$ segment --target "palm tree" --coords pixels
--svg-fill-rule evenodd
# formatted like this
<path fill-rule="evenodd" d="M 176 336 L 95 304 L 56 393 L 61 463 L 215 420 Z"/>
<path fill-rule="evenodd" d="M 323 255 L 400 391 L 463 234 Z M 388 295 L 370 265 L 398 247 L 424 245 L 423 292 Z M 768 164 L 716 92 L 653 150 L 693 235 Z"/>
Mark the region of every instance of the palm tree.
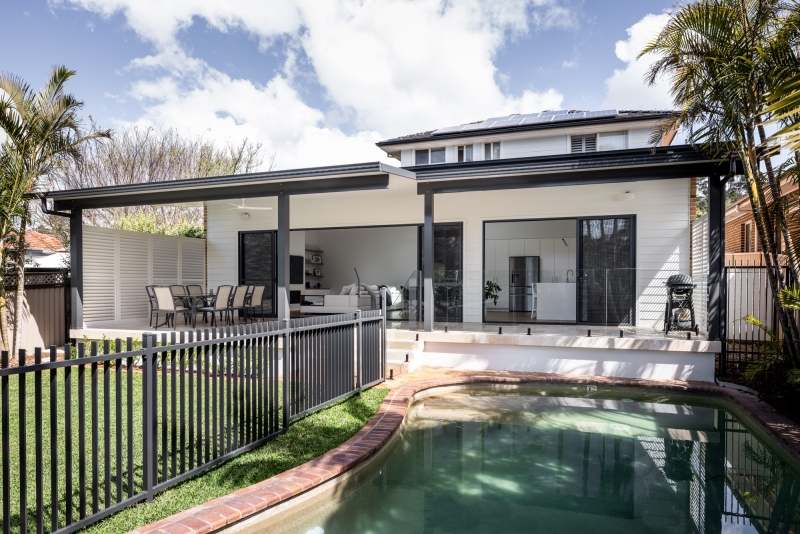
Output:
<path fill-rule="evenodd" d="M 17 291 L 14 312 L 14 335 L 9 337 L 6 313 L 4 270 L 0 270 L 0 322 L 3 345 L 15 353 L 20 337 L 24 282 L 24 246 L 26 225 L 30 218 L 28 199 L 41 187 L 43 179 L 49 175 L 56 164 L 63 159 L 80 159 L 79 145 L 90 140 L 110 137 L 110 131 L 83 132 L 78 114 L 84 103 L 64 91 L 65 83 L 76 73 L 62 66 L 55 66 L 42 90 L 35 92 L 21 79 L 6 73 L 0 74 L 0 129 L 5 135 L 0 151 L 0 184 L 4 188 L 0 198 L 0 268 L 5 267 L 8 259 L 7 241 L 12 234 L 16 242 Z"/>
<path fill-rule="evenodd" d="M 661 124 L 658 133 L 683 125 L 689 128 L 691 142 L 712 153 L 737 155 L 742 162 L 761 249 L 764 253 L 769 281 L 774 294 L 780 294 L 786 286 L 780 274 L 778 239 L 783 238 L 791 272 L 797 280 L 799 262 L 796 245 L 786 220 L 786 210 L 782 203 L 780 175 L 772 166 L 772 149 L 763 125 L 767 113 L 765 96 L 789 75 L 800 73 L 800 62 L 792 47 L 790 20 L 797 11 L 797 0 L 700 0 L 676 9 L 664 29 L 644 48 L 639 57 L 650 54 L 657 56 L 645 79 L 651 85 L 663 77 L 669 80 L 674 104 L 680 113 Z M 800 362 L 800 337 L 797 324 L 782 307 L 778 316 L 785 336 L 787 353 L 796 367 Z"/>

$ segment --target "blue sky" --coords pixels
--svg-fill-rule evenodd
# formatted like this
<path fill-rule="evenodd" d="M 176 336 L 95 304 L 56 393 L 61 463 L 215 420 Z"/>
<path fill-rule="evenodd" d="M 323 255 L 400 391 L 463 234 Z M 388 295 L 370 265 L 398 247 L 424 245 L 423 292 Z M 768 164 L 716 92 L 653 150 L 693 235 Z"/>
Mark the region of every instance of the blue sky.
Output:
<path fill-rule="evenodd" d="M 636 52 L 663 25 L 670 2 L 647 0 L 491 0 L 239 0 L 235 2 L 148 0 L 4 0 L 1 12 L 6 22 L 0 41 L 5 51 L 0 70 L 15 73 L 37 88 L 53 64 L 64 64 L 78 72 L 69 89 L 86 103 L 84 112 L 104 127 L 119 128 L 150 124 L 221 141 L 238 141 L 246 137 L 263 144 L 267 153 L 275 153 L 278 168 L 381 159 L 375 140 L 515 112 L 525 113 L 545 109 L 665 109 L 671 103 L 664 87 L 645 88 L 641 80 L 647 61 L 635 61 Z"/>

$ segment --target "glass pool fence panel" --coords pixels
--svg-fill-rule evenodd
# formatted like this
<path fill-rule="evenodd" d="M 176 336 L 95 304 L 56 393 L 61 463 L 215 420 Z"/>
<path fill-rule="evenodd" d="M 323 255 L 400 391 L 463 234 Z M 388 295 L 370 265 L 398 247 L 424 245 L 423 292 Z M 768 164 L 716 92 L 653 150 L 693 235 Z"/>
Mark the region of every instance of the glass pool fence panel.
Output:
<path fill-rule="evenodd" d="M 286 430 L 292 405 L 303 403 L 306 413 L 345 393 L 358 392 L 356 380 L 356 344 L 363 338 L 361 361 L 365 386 L 383 380 L 385 362 L 384 315 L 379 309 L 358 319 L 357 314 L 318 319 L 312 324 L 292 324 L 284 330 L 275 322 L 158 335 L 146 333 L 141 339 L 111 340 L 35 350 L 32 357 L 22 349 L 13 363 L 6 351 L 0 353 L 0 488 L 3 532 L 74 532 L 130 506 L 151 499 L 158 492 L 262 444 Z M 288 366 L 289 375 L 305 372 L 303 384 L 292 383 L 283 392 L 292 390 L 306 398 L 280 395 L 283 345 L 297 341 L 290 360 L 307 362 L 301 369 Z M 322 361 L 324 366 L 310 364 Z"/>
<path fill-rule="evenodd" d="M 307 414 L 385 380 L 386 355 L 385 342 L 385 316 L 382 310 L 368 311 L 320 317 L 293 319 L 288 333 L 289 357 L 286 363 L 287 377 L 284 401 L 288 408 L 287 414 L 290 421 L 303 417 Z"/>

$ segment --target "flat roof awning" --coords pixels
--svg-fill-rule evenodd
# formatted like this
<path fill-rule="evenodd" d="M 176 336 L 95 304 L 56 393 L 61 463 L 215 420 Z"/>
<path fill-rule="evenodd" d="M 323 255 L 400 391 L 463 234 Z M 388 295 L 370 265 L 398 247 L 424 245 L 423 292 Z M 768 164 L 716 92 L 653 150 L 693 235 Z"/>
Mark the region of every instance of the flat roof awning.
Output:
<path fill-rule="evenodd" d="M 321 167 L 225 176 L 199 178 L 48 192 L 41 195 L 44 199 L 53 201 L 53 209 L 58 210 L 107 208 L 140 205 L 172 204 L 245 198 L 326 193 L 382 189 L 388 189 L 390 175 L 411 179 L 416 178 L 413 172 L 377 162 L 368 163 Z"/>
<path fill-rule="evenodd" d="M 674 146 L 534 157 L 418 166 L 409 168 L 416 174 L 418 194 L 463 192 L 627 182 L 727 175 L 731 170 L 730 160 L 717 156 L 712 157 L 689 145 Z M 741 161 L 735 160 L 735 174 L 742 174 Z"/>

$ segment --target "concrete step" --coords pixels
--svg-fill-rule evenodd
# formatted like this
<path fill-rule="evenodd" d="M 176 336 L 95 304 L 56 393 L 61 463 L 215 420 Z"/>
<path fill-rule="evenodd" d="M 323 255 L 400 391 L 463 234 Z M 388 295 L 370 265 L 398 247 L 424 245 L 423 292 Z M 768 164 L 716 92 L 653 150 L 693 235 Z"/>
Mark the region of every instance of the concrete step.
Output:
<path fill-rule="evenodd" d="M 393 364 L 398 363 L 406 363 L 406 355 L 408 355 L 408 361 L 410 362 L 414 360 L 415 355 L 415 351 L 410 350 L 396 349 L 387 349 L 387 356 L 386 361 Z"/>
<path fill-rule="evenodd" d="M 415 341 L 419 333 L 411 331 L 403 330 L 387 329 L 387 342 L 395 340 L 400 341 Z"/>
<path fill-rule="evenodd" d="M 406 340 L 392 340 L 387 338 L 387 349 L 408 350 L 422 350 L 424 346 L 424 342 L 420 341 Z"/>

